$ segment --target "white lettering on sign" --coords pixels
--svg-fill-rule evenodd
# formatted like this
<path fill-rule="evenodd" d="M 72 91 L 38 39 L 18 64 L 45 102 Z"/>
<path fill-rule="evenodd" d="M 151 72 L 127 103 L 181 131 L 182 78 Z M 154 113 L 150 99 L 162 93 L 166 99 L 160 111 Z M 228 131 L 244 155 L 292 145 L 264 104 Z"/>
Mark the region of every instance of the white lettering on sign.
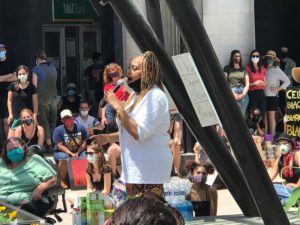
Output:
<path fill-rule="evenodd" d="M 84 7 L 79 5 L 75 3 L 63 3 L 64 13 L 67 14 L 75 14 L 79 15 L 81 14 L 85 14 L 85 9 Z"/>
<path fill-rule="evenodd" d="M 202 127 L 210 126 L 212 125 L 221 124 L 217 114 L 209 96 L 199 73 L 196 66 L 190 53 L 186 53 L 178 55 L 172 57 L 176 67 L 180 75 L 186 90 L 189 96 L 195 111 Z"/>

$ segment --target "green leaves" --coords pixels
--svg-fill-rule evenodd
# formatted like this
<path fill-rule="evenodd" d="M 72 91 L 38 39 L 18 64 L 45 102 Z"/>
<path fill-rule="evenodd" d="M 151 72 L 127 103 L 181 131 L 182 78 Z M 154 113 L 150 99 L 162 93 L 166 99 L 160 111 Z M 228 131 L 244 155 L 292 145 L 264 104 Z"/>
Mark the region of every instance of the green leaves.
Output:
<path fill-rule="evenodd" d="M 300 199 L 300 187 L 296 187 L 298 188 L 295 188 L 291 194 L 291 195 L 287 200 L 285 204 L 284 209 L 286 212 L 293 206 L 297 203 L 298 199 Z M 300 220 L 300 209 L 298 205 L 298 209 L 297 216 Z"/>

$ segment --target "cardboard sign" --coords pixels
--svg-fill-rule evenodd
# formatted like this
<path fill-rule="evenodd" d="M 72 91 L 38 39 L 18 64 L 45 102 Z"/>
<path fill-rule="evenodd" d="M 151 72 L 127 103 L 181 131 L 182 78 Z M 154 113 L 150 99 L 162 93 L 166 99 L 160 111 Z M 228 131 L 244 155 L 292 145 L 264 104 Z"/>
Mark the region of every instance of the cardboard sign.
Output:
<path fill-rule="evenodd" d="M 209 96 L 201 77 L 199 73 L 192 57 L 189 53 L 185 53 L 178 55 L 172 57 L 172 58 L 179 73 L 184 84 L 186 90 L 192 103 L 194 109 L 196 113 L 202 127 L 205 127 L 218 124 L 221 124 L 212 102 Z"/>
<path fill-rule="evenodd" d="M 286 133 L 292 137 L 299 137 L 300 135 L 300 87 L 288 87 L 286 91 L 287 110 L 286 117 L 287 120 Z"/>
<path fill-rule="evenodd" d="M 81 157 L 79 158 L 71 158 L 67 159 L 67 166 L 71 190 L 87 189 L 86 188 L 86 184 L 87 186 L 86 180 L 85 173 L 88 163 L 86 157 Z"/>

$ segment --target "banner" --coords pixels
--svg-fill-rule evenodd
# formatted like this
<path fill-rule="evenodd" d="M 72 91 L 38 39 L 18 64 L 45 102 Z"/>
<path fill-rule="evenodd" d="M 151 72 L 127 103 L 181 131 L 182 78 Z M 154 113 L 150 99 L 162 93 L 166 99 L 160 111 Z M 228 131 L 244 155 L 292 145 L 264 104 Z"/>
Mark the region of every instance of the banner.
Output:
<path fill-rule="evenodd" d="M 286 133 L 292 137 L 300 137 L 300 87 L 288 87 L 286 91 L 287 108 L 286 117 L 287 124 L 286 127 Z"/>
<path fill-rule="evenodd" d="M 67 161 L 67 166 L 70 184 L 71 190 L 75 190 L 86 189 L 86 178 L 85 173 L 88 163 L 86 157 L 81 157 L 79 158 L 70 158 L 66 159 Z"/>

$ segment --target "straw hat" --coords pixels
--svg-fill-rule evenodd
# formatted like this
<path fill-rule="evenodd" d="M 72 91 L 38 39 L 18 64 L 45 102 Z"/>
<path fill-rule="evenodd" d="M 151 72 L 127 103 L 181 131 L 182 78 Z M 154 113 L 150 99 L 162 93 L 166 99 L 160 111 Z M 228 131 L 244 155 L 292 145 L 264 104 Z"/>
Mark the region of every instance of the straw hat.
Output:
<path fill-rule="evenodd" d="M 276 52 L 272 50 L 271 50 L 267 51 L 267 53 L 261 58 L 270 57 L 276 62 L 279 63 L 280 61 L 280 59 L 276 56 Z"/>
<path fill-rule="evenodd" d="M 291 72 L 292 74 L 292 76 L 295 82 L 296 81 L 298 83 L 300 83 L 300 67 L 294 67 Z"/>

